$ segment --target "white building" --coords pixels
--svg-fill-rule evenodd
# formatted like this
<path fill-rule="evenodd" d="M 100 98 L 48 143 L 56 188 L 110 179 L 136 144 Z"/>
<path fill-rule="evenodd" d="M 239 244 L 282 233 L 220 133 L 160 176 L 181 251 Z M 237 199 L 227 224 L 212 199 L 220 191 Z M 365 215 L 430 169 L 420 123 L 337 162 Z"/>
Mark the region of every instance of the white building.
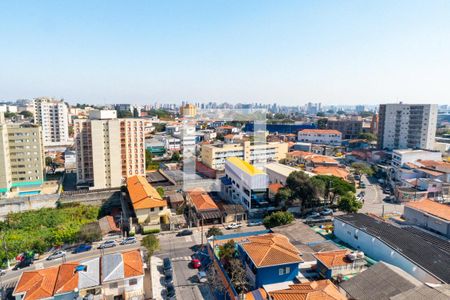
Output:
<path fill-rule="evenodd" d="M 287 178 L 292 172 L 299 171 L 299 169 L 289 166 L 275 162 L 274 163 L 270 163 L 265 166 L 265 170 L 269 178 L 269 184 L 275 183 L 279 183 L 283 185 L 286 185 L 286 180 Z"/>
<path fill-rule="evenodd" d="M 379 149 L 405 149 L 409 148 L 434 149 L 434 144 L 437 120 L 437 116 L 438 106 L 433 104 L 415 105 L 398 103 L 400 104 L 382 104 L 379 108 L 378 145 Z"/>
<path fill-rule="evenodd" d="M 250 212 L 267 207 L 268 203 L 267 201 L 268 197 L 268 177 L 266 173 L 247 162 L 237 157 L 231 157 L 226 160 L 225 167 L 225 176 L 222 182 L 222 194 L 228 199 L 233 202 L 242 204 Z"/>
<path fill-rule="evenodd" d="M 336 146 L 340 146 L 342 141 L 342 133 L 336 130 L 322 129 L 304 129 L 298 132 L 298 141 L 303 142 L 315 144 L 331 145 Z"/>
<path fill-rule="evenodd" d="M 68 145 L 70 142 L 68 128 L 68 108 L 64 100 L 58 100 L 50 98 L 37 98 L 33 100 L 34 110 L 34 123 L 41 126 L 42 130 L 43 142 L 44 147 Z"/>
<path fill-rule="evenodd" d="M 442 161 L 442 155 L 440 152 L 436 151 L 418 150 L 406 149 L 404 150 L 394 150 L 393 153 L 391 165 L 395 168 L 393 169 L 399 168 L 406 163 L 413 163 L 419 160 L 433 160 Z"/>

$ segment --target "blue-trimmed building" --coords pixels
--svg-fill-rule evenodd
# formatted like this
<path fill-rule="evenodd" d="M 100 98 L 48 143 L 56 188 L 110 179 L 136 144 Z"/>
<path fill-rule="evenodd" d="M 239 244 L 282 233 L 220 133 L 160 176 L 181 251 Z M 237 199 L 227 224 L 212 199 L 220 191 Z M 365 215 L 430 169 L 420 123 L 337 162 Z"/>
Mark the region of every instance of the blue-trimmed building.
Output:
<path fill-rule="evenodd" d="M 299 130 L 308 129 L 315 129 L 317 128 L 315 124 L 313 123 L 299 124 L 291 123 L 293 124 L 288 123 L 286 124 L 265 124 L 265 131 L 266 129 L 269 133 L 290 134 L 297 134 Z M 251 123 L 246 123 L 243 130 L 245 132 L 254 132 L 254 123 L 249 122 Z"/>

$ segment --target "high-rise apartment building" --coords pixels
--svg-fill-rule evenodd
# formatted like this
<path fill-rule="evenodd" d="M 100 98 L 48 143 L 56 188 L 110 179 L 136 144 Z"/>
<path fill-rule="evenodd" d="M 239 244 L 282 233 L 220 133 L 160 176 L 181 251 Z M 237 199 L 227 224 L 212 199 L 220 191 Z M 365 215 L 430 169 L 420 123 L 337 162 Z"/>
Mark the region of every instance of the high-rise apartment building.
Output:
<path fill-rule="evenodd" d="M 19 124 L 7 124 L 2 113 L 0 115 L 0 194 L 5 195 L 12 191 L 16 191 L 20 195 L 24 193 L 31 194 L 36 194 L 40 192 L 41 186 L 44 180 L 44 156 L 41 133 L 39 126 L 27 123 Z"/>
<path fill-rule="evenodd" d="M 428 149 L 433 150 L 434 144 L 437 120 L 437 113 L 438 109 L 437 105 L 429 104 L 419 105 L 405 104 L 400 103 L 398 104 L 383 104 L 379 106 L 378 137 L 378 147 L 381 149 L 403 149 L 414 148 Z"/>
<path fill-rule="evenodd" d="M 33 100 L 34 112 L 34 123 L 40 126 L 42 130 L 43 143 L 45 147 L 66 145 L 69 143 L 68 120 L 68 108 L 66 103 L 62 100 L 58 100 L 50 98 L 37 98 Z"/>
<path fill-rule="evenodd" d="M 117 119 L 116 111 L 92 111 L 88 119 L 75 119 L 74 124 L 75 142 L 77 154 L 77 183 L 88 186 L 93 189 L 120 187 L 128 176 L 139 175 L 145 176 L 145 161 L 144 120 L 127 118 L 125 119 Z"/>

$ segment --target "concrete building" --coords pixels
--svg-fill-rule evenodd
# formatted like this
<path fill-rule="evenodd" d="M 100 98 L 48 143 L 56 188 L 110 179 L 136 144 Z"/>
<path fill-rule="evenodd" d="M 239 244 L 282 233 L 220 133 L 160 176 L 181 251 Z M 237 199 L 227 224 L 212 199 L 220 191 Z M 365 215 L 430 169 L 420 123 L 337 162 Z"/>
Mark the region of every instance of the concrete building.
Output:
<path fill-rule="evenodd" d="M 225 198 L 232 202 L 241 204 L 250 212 L 262 209 L 267 208 L 268 204 L 268 177 L 266 173 L 247 162 L 237 157 L 231 157 L 227 159 L 225 167 L 225 176 L 223 181 L 222 179 L 222 193 Z"/>
<path fill-rule="evenodd" d="M 340 146 L 342 141 L 342 133 L 336 130 L 322 129 L 305 129 L 298 132 L 298 142 L 305 142 L 315 144 L 331 145 L 336 146 Z"/>
<path fill-rule="evenodd" d="M 384 104 L 380 105 L 379 110 L 378 138 L 377 142 L 380 149 L 405 149 L 409 148 L 434 149 L 434 144 L 437 120 L 437 105 L 428 104 L 420 105 L 400 104 Z"/>
<path fill-rule="evenodd" d="M 44 181 L 44 153 L 43 149 L 41 131 L 39 127 L 33 124 L 6 124 L 2 113 L 0 115 L 0 194 L 6 195 L 13 190 L 17 191 L 19 195 L 23 195 L 38 194 Z"/>
<path fill-rule="evenodd" d="M 33 100 L 34 110 L 34 123 L 42 127 L 43 147 L 67 145 L 70 143 L 68 128 L 68 119 L 69 117 L 67 104 L 62 100 L 58 100 L 50 98 L 37 98 Z"/>
<path fill-rule="evenodd" d="M 76 142 L 77 162 L 77 183 L 81 185 L 86 185 L 93 189 L 119 187 L 124 183 L 124 179 L 130 176 L 137 175 L 145 175 L 145 153 L 144 130 L 144 121 L 140 119 L 115 119 L 115 113 L 107 112 L 92 112 L 89 119 L 78 119 L 74 121 L 74 129 Z"/>
<path fill-rule="evenodd" d="M 269 162 L 278 161 L 281 159 L 285 158 L 288 151 L 288 143 L 280 142 L 275 142 L 263 144 L 252 144 L 248 141 L 238 144 L 223 144 L 219 145 L 203 144 L 201 150 L 201 155 L 202 163 L 211 168 L 217 170 L 223 170 L 225 166 L 225 162 L 228 157 L 236 157 L 242 159 L 251 164 L 260 165 L 262 166 Z"/>
<path fill-rule="evenodd" d="M 394 169 L 399 168 L 406 163 L 413 163 L 419 160 L 431 160 L 442 161 L 442 154 L 437 151 L 416 150 L 408 149 L 403 150 L 394 150 L 393 152 L 391 164 Z"/>
<path fill-rule="evenodd" d="M 428 199 L 423 199 L 425 200 L 410 202 L 405 205 L 404 210 L 403 216 L 407 223 L 419 226 L 442 235 L 450 239 L 450 206 L 433 201 Z"/>
<path fill-rule="evenodd" d="M 286 181 L 288 176 L 293 172 L 297 171 L 301 171 L 299 169 L 286 165 L 274 162 L 266 165 L 265 170 L 269 178 L 269 184 L 278 183 L 282 185 L 286 185 Z"/>
<path fill-rule="evenodd" d="M 332 130 L 336 130 L 342 133 L 342 139 L 356 139 L 363 131 L 363 121 L 362 117 L 358 116 L 352 116 L 354 117 L 342 118 L 329 118 L 327 122 L 327 128 Z"/>
<path fill-rule="evenodd" d="M 186 104 L 180 108 L 180 112 L 183 117 L 194 117 L 197 113 L 197 108 L 195 105 L 191 104 Z"/>

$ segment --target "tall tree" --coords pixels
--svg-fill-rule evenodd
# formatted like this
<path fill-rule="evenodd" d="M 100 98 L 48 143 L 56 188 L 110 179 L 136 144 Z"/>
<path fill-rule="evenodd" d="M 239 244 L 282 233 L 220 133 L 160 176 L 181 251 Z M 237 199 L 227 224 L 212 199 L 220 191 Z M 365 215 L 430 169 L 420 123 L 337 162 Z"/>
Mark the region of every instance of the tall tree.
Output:
<path fill-rule="evenodd" d="M 360 209 L 362 208 L 362 203 L 356 199 L 355 195 L 352 193 L 347 193 L 347 194 L 341 197 L 338 202 L 339 209 L 345 212 L 350 213 L 355 213 Z"/>

